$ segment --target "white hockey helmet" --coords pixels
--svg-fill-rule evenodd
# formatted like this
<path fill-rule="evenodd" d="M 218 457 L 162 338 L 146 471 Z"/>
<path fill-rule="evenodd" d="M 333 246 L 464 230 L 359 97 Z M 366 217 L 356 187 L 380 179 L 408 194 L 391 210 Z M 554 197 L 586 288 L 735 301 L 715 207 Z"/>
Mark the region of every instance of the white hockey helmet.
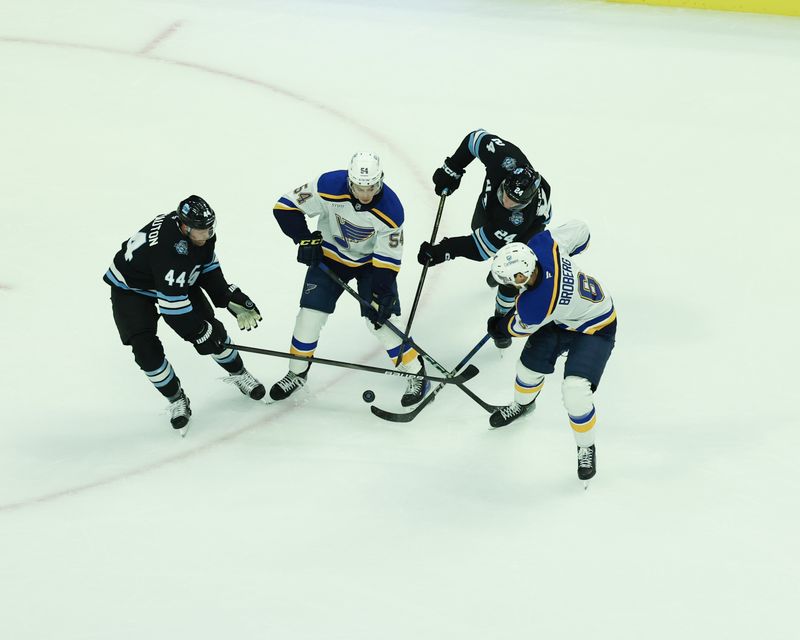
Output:
<path fill-rule="evenodd" d="M 352 185 L 360 187 L 375 187 L 375 192 L 379 191 L 382 186 L 383 174 L 380 158 L 376 154 L 369 152 L 357 152 L 351 158 L 348 171 L 348 175 L 349 181 Z"/>
<path fill-rule="evenodd" d="M 512 242 L 501 248 L 495 255 L 492 261 L 491 268 L 492 275 L 497 282 L 504 285 L 520 286 L 526 282 L 534 272 L 537 261 L 535 254 L 525 243 L 517 242 Z M 525 279 L 523 283 L 518 283 L 515 276 L 521 273 Z"/>

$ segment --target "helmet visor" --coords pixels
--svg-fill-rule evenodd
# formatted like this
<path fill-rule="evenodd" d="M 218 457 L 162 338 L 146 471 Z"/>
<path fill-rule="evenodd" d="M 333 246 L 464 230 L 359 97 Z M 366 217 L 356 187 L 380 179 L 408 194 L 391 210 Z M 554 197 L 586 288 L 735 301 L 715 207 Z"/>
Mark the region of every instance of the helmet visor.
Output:
<path fill-rule="evenodd" d="M 358 185 L 351 181 L 350 182 L 350 190 L 356 197 L 367 198 L 375 197 L 381 189 L 382 185 L 381 181 L 371 185 Z"/>
<path fill-rule="evenodd" d="M 533 197 L 529 198 L 527 201 L 521 202 L 512 197 L 505 189 L 503 181 L 497 189 L 497 197 L 500 204 L 506 209 L 512 211 L 518 211 L 528 206 L 533 201 Z"/>

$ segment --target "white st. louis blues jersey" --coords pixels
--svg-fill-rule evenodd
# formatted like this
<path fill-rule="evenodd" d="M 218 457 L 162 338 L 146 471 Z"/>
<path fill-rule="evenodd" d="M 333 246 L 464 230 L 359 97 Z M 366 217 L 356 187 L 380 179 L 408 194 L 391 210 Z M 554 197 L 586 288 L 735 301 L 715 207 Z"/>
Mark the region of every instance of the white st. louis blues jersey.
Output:
<path fill-rule="evenodd" d="M 590 239 L 589 230 L 585 223 L 576 220 L 567 222 L 551 230 L 537 234 L 527 243 L 536 255 L 541 274 L 534 285 L 518 296 L 514 315 L 507 328 L 512 336 L 522 336 L 532 334 L 540 327 L 550 322 L 562 328 L 591 335 L 614 322 L 617 316 L 612 299 L 597 279 L 581 269 L 572 258 L 586 249 Z"/>
<path fill-rule="evenodd" d="M 326 173 L 289 193 L 284 194 L 275 205 L 276 214 L 293 212 L 313 218 L 318 217 L 317 228 L 322 234 L 323 241 L 322 246 L 325 257 L 351 267 L 370 265 L 379 269 L 388 269 L 396 273 L 400 269 L 403 245 L 403 231 L 404 211 L 399 198 L 385 183 L 379 197 L 368 205 L 362 205 L 349 191 L 347 170 L 338 170 Z"/>

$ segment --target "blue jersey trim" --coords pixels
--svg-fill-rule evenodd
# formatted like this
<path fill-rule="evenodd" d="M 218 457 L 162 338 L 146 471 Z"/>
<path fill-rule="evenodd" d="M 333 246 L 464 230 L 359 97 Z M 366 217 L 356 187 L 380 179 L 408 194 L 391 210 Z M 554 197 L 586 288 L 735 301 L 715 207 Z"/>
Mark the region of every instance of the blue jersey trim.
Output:
<path fill-rule="evenodd" d="M 383 262 L 394 264 L 400 267 L 401 263 L 401 260 L 385 256 L 375 253 L 373 257 Z"/>
<path fill-rule="evenodd" d="M 346 196 L 350 197 L 347 172 L 346 170 L 338 170 L 326 173 L 320 176 L 317 182 L 317 190 L 323 198 L 322 194 L 328 194 L 332 196 Z"/>
<path fill-rule="evenodd" d="M 480 129 L 473 132 L 469 135 L 468 148 L 470 152 L 474 157 L 479 158 L 479 149 L 480 143 L 482 139 L 488 133 L 484 130 Z"/>
<path fill-rule="evenodd" d="M 552 310 L 551 305 L 554 300 L 554 293 L 560 289 L 560 264 L 556 263 L 559 258 L 557 245 L 548 230 L 534 236 L 528 244 L 535 254 L 541 270 L 541 280 L 535 287 L 524 292 L 517 300 L 517 311 L 521 322 L 527 325 L 540 325 Z M 550 278 L 546 277 L 549 272 Z"/>
<path fill-rule="evenodd" d="M 585 243 L 584 243 L 574 250 L 570 255 L 573 256 L 577 255 L 581 253 L 586 249 L 589 244 L 591 238 L 590 234 Z"/>
<path fill-rule="evenodd" d="M 156 292 L 158 299 L 170 302 L 177 302 L 189 299 L 188 298 L 188 294 L 184 294 L 177 296 L 171 296 L 164 294 L 161 292 Z"/>
<path fill-rule="evenodd" d="M 156 298 L 158 294 L 153 290 L 143 290 L 131 287 L 116 278 L 110 269 L 106 272 L 105 276 L 112 285 L 124 290 L 129 291 L 149 297 Z"/>
<path fill-rule="evenodd" d="M 189 313 L 193 311 L 193 308 L 190 304 L 188 307 L 184 307 L 177 309 L 159 307 L 159 310 L 162 315 L 181 315 Z"/>
<path fill-rule="evenodd" d="M 575 329 L 575 331 L 582 332 L 586 329 L 594 325 L 601 323 L 610 317 L 615 313 L 615 309 L 612 304 L 612 308 L 607 312 L 584 323 Z"/>

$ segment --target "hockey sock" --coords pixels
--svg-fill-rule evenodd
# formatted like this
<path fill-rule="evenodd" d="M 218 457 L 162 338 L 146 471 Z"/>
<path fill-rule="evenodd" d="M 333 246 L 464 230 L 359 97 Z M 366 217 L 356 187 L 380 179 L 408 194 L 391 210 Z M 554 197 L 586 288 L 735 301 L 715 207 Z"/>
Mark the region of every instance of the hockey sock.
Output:
<path fill-rule="evenodd" d="M 575 376 L 569 376 L 564 379 L 562 386 L 562 394 L 564 405 L 567 411 L 571 428 L 577 445 L 581 447 L 588 447 L 595 443 L 594 433 L 593 429 L 596 423 L 596 416 L 590 381 L 584 378 Z"/>
<path fill-rule="evenodd" d="M 517 403 L 521 405 L 527 405 L 534 401 L 542 389 L 544 382 L 545 375 L 525 367 L 521 360 L 517 362 L 517 373 L 515 381 L 515 391 L 514 398 Z"/>
<path fill-rule="evenodd" d="M 307 308 L 300 308 L 296 320 L 291 343 L 290 353 L 305 357 L 312 357 L 317 347 L 319 336 L 330 314 Z M 299 375 L 308 369 L 308 363 L 296 360 L 290 360 L 289 371 Z"/>
<path fill-rule="evenodd" d="M 410 373 L 415 373 L 421 369 L 422 365 L 418 352 L 409 344 L 403 345 L 403 340 L 387 327 L 383 325 L 376 330 L 371 322 L 367 319 L 367 326 L 383 345 L 392 361 L 395 365 L 400 358 L 400 364 L 397 366 Z"/>
<path fill-rule="evenodd" d="M 180 381 L 169 362 L 165 358 L 161 365 L 153 370 L 145 371 L 146 376 L 161 394 L 168 398 L 171 398 L 180 392 Z"/>
<path fill-rule="evenodd" d="M 212 358 L 229 373 L 235 373 L 239 371 L 244 367 L 242 359 L 238 351 L 232 348 L 228 348 L 219 354 L 212 355 Z M 230 338 L 226 337 L 226 343 L 230 343 Z"/>

